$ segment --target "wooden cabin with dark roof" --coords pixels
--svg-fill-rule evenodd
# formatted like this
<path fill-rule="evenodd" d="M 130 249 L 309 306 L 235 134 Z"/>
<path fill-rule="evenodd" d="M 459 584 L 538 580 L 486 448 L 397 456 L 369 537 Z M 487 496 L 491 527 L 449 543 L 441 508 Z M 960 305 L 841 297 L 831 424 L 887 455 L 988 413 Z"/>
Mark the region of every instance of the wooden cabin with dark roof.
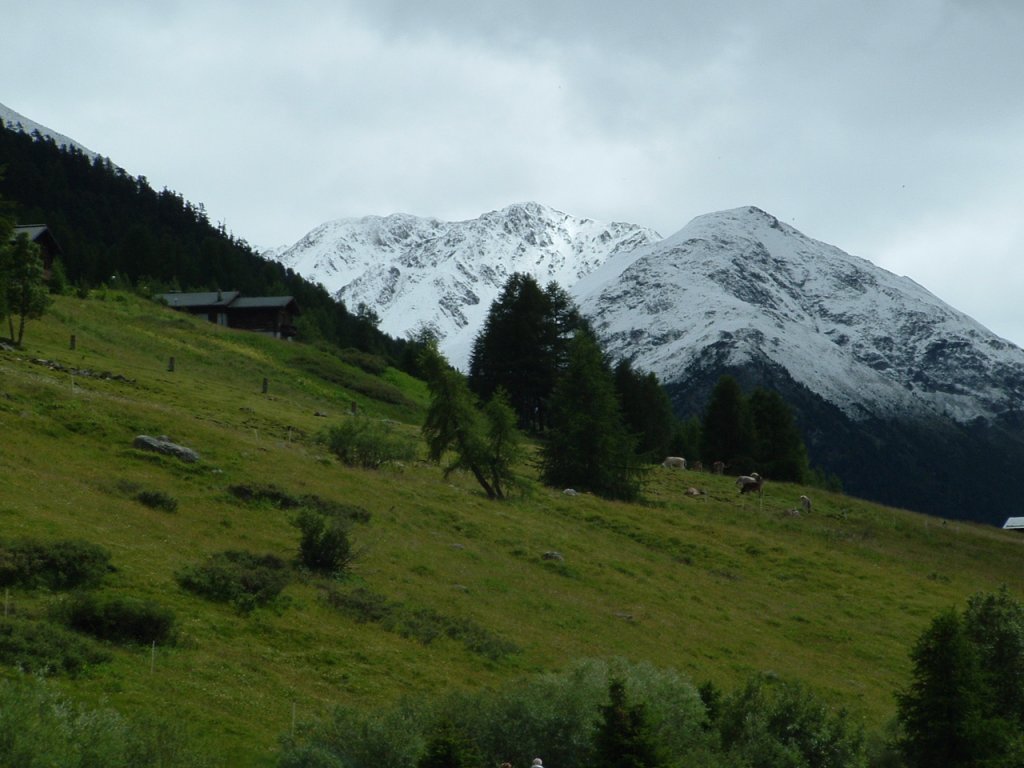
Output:
<path fill-rule="evenodd" d="M 63 255 L 63 251 L 47 226 L 43 224 L 17 225 L 13 228 L 11 240 L 16 240 L 19 236 L 24 235 L 39 247 L 44 269 L 44 276 L 46 280 L 51 277 L 53 264 L 55 258 Z"/>
<path fill-rule="evenodd" d="M 187 293 L 176 292 L 160 294 L 156 297 L 172 308 L 203 316 L 211 322 L 232 328 L 262 333 L 286 340 L 298 334 L 293 320 L 301 313 L 296 301 L 290 296 L 258 297 L 243 297 L 237 290 Z"/>

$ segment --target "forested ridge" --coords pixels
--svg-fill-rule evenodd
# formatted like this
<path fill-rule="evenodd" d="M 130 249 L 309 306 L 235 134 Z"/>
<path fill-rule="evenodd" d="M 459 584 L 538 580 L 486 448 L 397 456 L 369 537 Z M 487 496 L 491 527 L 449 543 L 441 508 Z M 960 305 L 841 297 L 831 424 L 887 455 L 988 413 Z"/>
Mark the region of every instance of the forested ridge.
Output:
<path fill-rule="evenodd" d="M 362 307 L 353 313 L 324 289 L 278 263 L 258 256 L 247 242 L 227 231 L 223 224 L 213 224 L 204 206 L 187 201 L 180 193 L 168 189 L 154 190 L 144 175 L 133 176 L 104 157 L 91 158 L 80 149 L 58 146 L 51 138 L 0 127 L 0 197 L 13 205 L 13 216 L 20 224 L 46 224 L 66 254 L 60 267 L 70 284 L 83 288 L 112 284 L 154 290 L 237 290 L 248 296 L 292 295 L 303 312 L 298 320 L 299 338 L 382 354 L 399 364 L 409 347 L 406 341 L 390 338 L 376 329 L 376 315 Z"/>

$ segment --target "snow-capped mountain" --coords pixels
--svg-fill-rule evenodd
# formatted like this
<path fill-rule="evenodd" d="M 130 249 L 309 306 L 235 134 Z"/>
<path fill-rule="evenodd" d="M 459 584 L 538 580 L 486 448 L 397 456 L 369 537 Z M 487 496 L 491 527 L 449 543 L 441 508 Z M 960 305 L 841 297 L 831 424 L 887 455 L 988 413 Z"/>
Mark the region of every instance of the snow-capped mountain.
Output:
<path fill-rule="evenodd" d="M 0 125 L 11 130 L 20 130 L 26 133 L 31 134 L 38 131 L 41 136 L 52 138 L 57 145 L 76 148 L 93 159 L 98 154 L 69 138 L 20 114 L 0 103 Z"/>
<path fill-rule="evenodd" d="M 664 383 L 685 379 L 713 347 L 715 365 L 729 367 L 769 361 L 853 419 L 945 416 L 963 424 L 979 418 L 990 420 L 1024 405 L 1024 352 L 945 303 L 907 277 L 899 277 L 867 261 L 810 238 L 759 209 L 750 207 L 702 215 L 663 241 L 614 256 L 570 288 L 582 311 L 594 321 L 597 332 L 613 357 L 630 359 L 636 368 L 654 372 Z"/>
<path fill-rule="evenodd" d="M 399 338 L 426 328 L 436 334 L 449 361 L 461 367 L 466 365 L 472 341 L 510 274 L 529 273 L 542 285 L 554 281 L 566 289 L 615 254 L 661 240 L 657 232 L 634 225 L 580 219 L 533 202 L 509 206 L 468 221 L 448 222 L 402 214 L 345 219 L 324 223 L 289 249 L 264 252 L 306 278 L 322 284 L 353 312 L 363 303 L 381 317 L 380 330 Z"/>
<path fill-rule="evenodd" d="M 382 318 L 381 329 L 395 336 L 427 326 L 436 332 L 450 361 L 462 366 L 491 304 L 511 272 L 530 272 L 543 283 L 554 280 L 571 293 L 614 359 L 629 359 L 637 370 L 654 372 L 665 386 L 679 416 L 699 415 L 721 373 L 736 375 L 745 391 L 763 385 L 779 391 L 793 409 L 815 468 L 841 480 L 844 489 L 856 495 L 935 514 L 1000 524 L 1017 497 L 1002 479 L 1024 461 L 1024 353 L 915 283 L 805 235 L 758 208 L 747 207 L 699 216 L 667 239 L 629 224 L 601 225 L 527 203 L 456 224 L 407 216 L 342 220 L 323 225 L 283 254 L 282 260 L 305 277 L 321 282 L 354 309 L 363 302 Z"/>

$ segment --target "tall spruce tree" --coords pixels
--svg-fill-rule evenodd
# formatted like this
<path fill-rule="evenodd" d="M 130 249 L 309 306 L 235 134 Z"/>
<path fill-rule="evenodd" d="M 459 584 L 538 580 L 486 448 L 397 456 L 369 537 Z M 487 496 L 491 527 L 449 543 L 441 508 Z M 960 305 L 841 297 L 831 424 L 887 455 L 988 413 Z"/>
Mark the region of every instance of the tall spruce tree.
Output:
<path fill-rule="evenodd" d="M 499 388 L 506 392 L 509 403 L 516 413 L 519 426 L 524 429 L 541 430 L 545 428 L 548 401 L 560 370 L 564 365 L 568 341 L 573 331 L 584 323 L 571 299 L 555 282 L 542 289 L 536 279 L 524 273 L 514 273 L 506 282 L 498 298 L 492 303 L 482 329 L 474 340 L 468 375 L 470 388 L 483 400 L 490 398 Z"/>
<path fill-rule="evenodd" d="M 805 482 L 809 471 L 806 448 L 793 419 L 792 411 L 779 393 L 759 387 L 751 394 L 748 403 L 754 434 L 754 457 L 760 473 L 775 480 L 799 483 Z"/>
<path fill-rule="evenodd" d="M 642 471 L 634 450 L 635 441 L 625 427 L 610 368 L 597 342 L 588 331 L 579 331 L 571 342 L 567 367 L 558 380 L 551 398 L 551 425 L 541 450 L 541 468 L 543 480 L 548 485 L 588 490 L 598 495 L 614 499 L 633 500 L 640 494 Z"/>
<path fill-rule="evenodd" d="M 718 381 L 713 390 L 704 414 L 701 429 L 701 454 L 706 465 L 721 460 L 729 467 L 739 473 L 748 472 L 754 469 L 754 432 L 749 410 L 739 384 L 733 376 L 723 375 Z"/>
<path fill-rule="evenodd" d="M 615 386 L 621 403 L 623 418 L 627 428 L 637 439 L 636 450 L 639 456 L 649 461 L 662 458 L 672 452 L 673 439 L 676 434 L 678 422 L 673 413 L 667 393 L 653 373 L 644 374 L 634 370 L 629 361 L 624 360 L 616 364 L 614 371 Z"/>
<path fill-rule="evenodd" d="M 983 717 L 984 692 L 981 669 L 977 650 L 970 641 L 960 616 L 955 610 L 950 609 L 937 616 L 919 639 L 912 652 L 913 678 L 909 688 L 898 696 L 898 719 L 902 732 L 900 748 L 909 768 L 956 768 L 976 765 L 979 759 L 988 756 L 987 733 Z"/>
<path fill-rule="evenodd" d="M 628 704 L 624 684 L 621 680 L 613 679 L 609 685 L 609 704 L 601 707 L 601 716 L 595 736 L 593 765 L 608 768 L 654 768 L 661 764 L 651 737 L 642 704 Z"/>

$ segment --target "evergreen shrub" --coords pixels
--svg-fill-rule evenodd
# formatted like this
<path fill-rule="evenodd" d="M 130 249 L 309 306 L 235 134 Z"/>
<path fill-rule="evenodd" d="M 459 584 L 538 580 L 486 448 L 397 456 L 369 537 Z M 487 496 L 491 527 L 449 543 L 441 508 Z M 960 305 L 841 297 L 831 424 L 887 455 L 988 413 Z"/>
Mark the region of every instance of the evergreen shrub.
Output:
<path fill-rule="evenodd" d="M 31 539 L 24 540 L 0 544 L 0 586 L 18 586 L 28 588 L 44 587 L 54 590 L 62 590 L 97 586 L 112 569 L 109 552 L 103 546 L 80 540 L 62 540 L 43 542 Z"/>
<path fill-rule="evenodd" d="M 174 641 L 175 619 L 173 611 L 152 601 L 117 595 L 101 595 L 81 592 L 75 594 L 59 611 L 67 625 L 74 630 L 117 643 L 155 643 L 167 644 Z"/>
<path fill-rule="evenodd" d="M 275 600 L 290 580 L 291 575 L 287 564 L 280 558 L 272 554 L 258 555 L 244 551 L 226 551 L 210 555 L 203 564 L 187 567 L 176 575 L 176 579 L 182 588 L 213 601 L 229 603 L 245 613 Z"/>

